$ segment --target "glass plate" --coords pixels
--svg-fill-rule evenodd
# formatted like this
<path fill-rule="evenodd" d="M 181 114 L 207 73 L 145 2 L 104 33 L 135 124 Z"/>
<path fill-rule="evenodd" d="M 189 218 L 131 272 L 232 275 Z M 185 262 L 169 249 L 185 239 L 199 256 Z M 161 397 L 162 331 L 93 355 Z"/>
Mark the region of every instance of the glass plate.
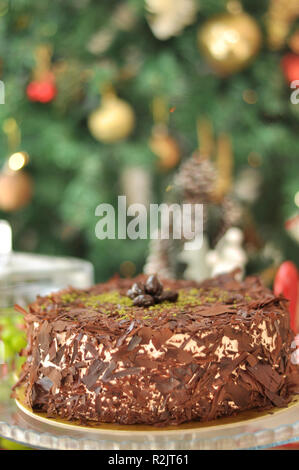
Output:
<path fill-rule="evenodd" d="M 209 423 L 189 423 L 175 427 L 159 428 L 140 426 L 103 425 L 90 427 L 82 426 L 58 420 L 48 419 L 42 414 L 33 413 L 21 404 L 21 410 L 13 399 L 9 398 L 11 386 L 14 381 L 12 375 L 0 378 L 0 436 L 34 448 L 70 450 L 128 450 L 151 449 L 155 450 L 230 449 L 265 448 L 299 440 L 299 397 L 293 400 L 288 408 L 276 409 L 266 412 L 253 411 L 239 414 L 237 417 L 220 419 Z"/>

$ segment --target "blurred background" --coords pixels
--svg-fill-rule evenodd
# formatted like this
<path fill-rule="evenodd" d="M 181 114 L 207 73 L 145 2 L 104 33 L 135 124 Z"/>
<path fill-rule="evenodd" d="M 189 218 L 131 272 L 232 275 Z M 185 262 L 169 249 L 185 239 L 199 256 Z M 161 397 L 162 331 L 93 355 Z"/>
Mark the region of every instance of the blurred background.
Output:
<path fill-rule="evenodd" d="M 133 0 L 101 2 L 94 0 L 53 0 L 47 3 L 28 0 L 0 0 L 0 39 L 1 79 L 5 87 L 5 104 L 0 105 L 1 172 L 0 177 L 0 217 L 12 225 L 14 250 L 48 255 L 81 257 L 93 263 L 97 282 L 105 279 L 117 272 L 124 276 L 131 276 L 143 270 L 196 278 L 204 277 L 206 264 L 215 273 L 230 260 L 219 260 L 224 241 L 230 246 L 227 258 L 237 257 L 248 273 L 259 272 L 270 284 L 280 263 L 287 259 L 299 264 L 299 133 L 299 101 L 293 81 L 299 78 L 299 0 L 198 1 L 194 0 Z M 205 203 L 205 247 L 199 256 L 188 257 L 183 248 L 164 242 L 150 243 L 146 240 L 98 240 L 95 235 L 95 207 L 102 202 L 117 205 L 117 195 L 126 195 L 128 202 L 158 203 L 179 200 Z"/>

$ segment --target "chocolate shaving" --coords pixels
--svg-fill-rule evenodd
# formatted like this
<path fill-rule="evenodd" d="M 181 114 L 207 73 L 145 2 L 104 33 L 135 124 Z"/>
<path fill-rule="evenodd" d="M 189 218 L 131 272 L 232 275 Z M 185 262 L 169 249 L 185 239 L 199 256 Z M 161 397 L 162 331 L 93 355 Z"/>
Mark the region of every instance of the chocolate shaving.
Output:
<path fill-rule="evenodd" d="M 58 389 L 60 386 L 61 382 L 61 378 L 62 378 L 61 374 L 57 369 L 53 368 L 52 368 L 51 372 L 48 374 L 48 378 L 52 381 L 53 385 L 54 386 Z"/>
<path fill-rule="evenodd" d="M 130 334 L 134 327 L 135 323 L 134 319 L 130 324 L 124 335 L 121 336 L 118 340 L 116 346 L 118 347 L 122 345 L 126 337 Z"/>
<path fill-rule="evenodd" d="M 127 347 L 128 351 L 132 351 L 137 346 L 141 343 L 142 339 L 140 336 L 136 335 L 134 335 L 131 339 Z"/>
<path fill-rule="evenodd" d="M 100 376 L 103 372 L 108 366 L 108 363 L 106 363 L 98 359 L 95 359 L 90 366 L 85 376 L 83 377 L 82 382 L 86 385 L 88 389 L 91 389 L 95 384 Z"/>
<path fill-rule="evenodd" d="M 63 355 L 66 347 L 64 344 L 63 346 L 58 349 L 56 354 L 54 358 L 52 360 L 53 363 L 57 365 L 59 365 L 61 361 Z"/>
<path fill-rule="evenodd" d="M 207 317 L 215 316 L 225 314 L 225 313 L 236 314 L 237 312 L 236 308 L 232 308 L 228 306 L 224 305 L 214 305 L 208 308 L 198 309 L 198 313 L 200 316 Z"/>
<path fill-rule="evenodd" d="M 172 391 L 177 387 L 179 386 L 181 382 L 179 380 L 172 378 L 170 378 L 169 381 L 164 382 L 160 383 L 157 384 L 157 388 L 161 393 L 166 394 L 170 393 Z"/>
<path fill-rule="evenodd" d="M 78 339 L 75 339 L 73 342 L 73 350 L 71 358 L 71 364 L 74 363 L 75 360 L 77 356 L 78 352 Z"/>
<path fill-rule="evenodd" d="M 133 367 L 120 371 L 111 375 L 111 380 L 120 378 L 125 377 L 129 375 L 133 375 L 140 374 L 141 370 L 141 368 L 139 367 Z"/>
<path fill-rule="evenodd" d="M 39 379 L 35 382 L 39 385 L 47 392 L 49 392 L 51 389 L 53 385 L 53 384 L 52 380 L 48 377 L 44 377 Z"/>
<path fill-rule="evenodd" d="M 53 323 L 53 329 L 58 332 L 61 332 L 66 330 L 69 325 L 69 323 L 65 321 L 59 320 Z"/>
<path fill-rule="evenodd" d="M 47 354 L 49 349 L 51 338 L 50 334 L 52 329 L 51 325 L 49 324 L 47 320 L 45 320 L 42 325 L 39 332 L 38 337 L 38 343 L 44 355 L 44 358 Z"/>
<path fill-rule="evenodd" d="M 112 373 L 116 367 L 116 362 L 112 360 L 106 370 L 104 374 L 101 379 L 103 382 L 107 382 L 107 381 L 111 380 Z"/>
<path fill-rule="evenodd" d="M 96 348 L 90 343 L 88 343 L 90 342 L 86 343 L 85 349 L 90 353 L 93 358 L 97 357 L 98 356 L 98 352 Z"/>

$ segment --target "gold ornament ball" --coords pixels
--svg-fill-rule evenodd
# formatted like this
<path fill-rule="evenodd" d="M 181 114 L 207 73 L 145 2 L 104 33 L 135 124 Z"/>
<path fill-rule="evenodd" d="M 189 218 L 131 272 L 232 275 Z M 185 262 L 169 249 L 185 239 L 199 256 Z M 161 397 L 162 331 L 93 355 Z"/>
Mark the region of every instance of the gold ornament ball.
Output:
<path fill-rule="evenodd" d="M 199 48 L 211 66 L 219 75 L 224 76 L 232 74 L 241 70 L 248 65 L 258 52 L 261 46 L 262 39 L 261 32 L 257 23 L 252 17 L 245 13 L 225 13 L 214 17 L 207 21 L 198 31 L 198 42 Z"/>
<path fill-rule="evenodd" d="M 149 142 L 150 148 L 154 154 L 158 156 L 159 160 L 159 164 L 161 168 L 166 169 L 170 169 L 177 165 L 180 159 L 180 149 L 176 140 L 172 137 L 166 134 L 157 133 L 153 135 Z"/>
<path fill-rule="evenodd" d="M 9 212 L 17 210 L 27 205 L 30 201 L 32 197 L 33 191 L 33 184 L 32 179 L 26 172 L 22 171 L 16 171 L 14 172 L 0 173 L 0 208 L 1 210 Z"/>
<path fill-rule="evenodd" d="M 96 110 L 90 114 L 88 121 L 88 126 L 91 133 L 95 139 L 105 143 L 111 143 L 125 138 L 129 136 L 133 130 L 135 125 L 135 115 L 131 106 L 125 101 L 118 98 L 117 96 L 109 96 L 103 98 L 101 106 Z"/>

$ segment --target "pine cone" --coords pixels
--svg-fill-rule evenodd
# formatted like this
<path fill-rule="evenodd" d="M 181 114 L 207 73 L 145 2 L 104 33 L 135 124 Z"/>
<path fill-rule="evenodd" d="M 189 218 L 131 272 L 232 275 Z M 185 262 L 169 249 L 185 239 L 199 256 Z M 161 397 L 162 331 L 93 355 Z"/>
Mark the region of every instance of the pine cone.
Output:
<path fill-rule="evenodd" d="M 214 165 L 210 160 L 193 156 L 182 164 L 175 178 L 175 184 L 182 193 L 182 195 L 184 202 L 194 203 L 207 203 L 211 202 L 215 183 L 217 175 L 216 169 Z"/>

